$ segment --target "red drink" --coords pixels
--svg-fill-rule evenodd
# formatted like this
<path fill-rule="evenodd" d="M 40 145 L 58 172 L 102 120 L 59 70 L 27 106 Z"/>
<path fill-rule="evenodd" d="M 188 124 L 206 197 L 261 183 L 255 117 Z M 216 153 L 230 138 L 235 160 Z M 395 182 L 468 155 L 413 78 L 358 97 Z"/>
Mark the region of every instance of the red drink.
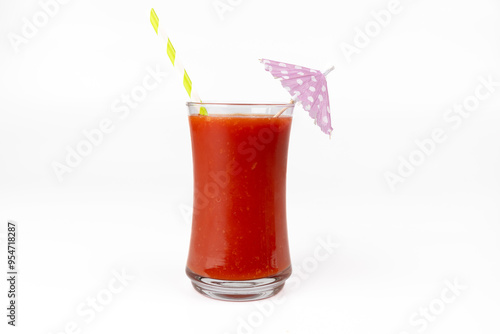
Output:
<path fill-rule="evenodd" d="M 280 284 L 280 290 L 290 274 L 290 260 L 288 244 L 286 217 L 286 173 L 288 145 L 292 119 L 289 114 L 274 118 L 270 115 L 260 114 L 214 114 L 209 111 L 209 116 L 189 115 L 192 144 L 194 173 L 194 196 L 193 221 L 187 271 L 194 284 L 196 279 L 207 278 L 214 282 L 221 282 L 255 280 L 272 277 Z M 201 289 L 196 283 L 194 288 Z"/>

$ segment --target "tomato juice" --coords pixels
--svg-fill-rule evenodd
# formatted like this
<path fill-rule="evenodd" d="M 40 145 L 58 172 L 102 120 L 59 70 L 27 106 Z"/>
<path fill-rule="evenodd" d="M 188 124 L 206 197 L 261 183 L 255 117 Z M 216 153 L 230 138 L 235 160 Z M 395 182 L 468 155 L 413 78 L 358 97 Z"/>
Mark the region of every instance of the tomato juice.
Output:
<path fill-rule="evenodd" d="M 189 122 L 191 134 L 194 176 L 194 198 L 191 240 L 187 265 L 187 269 L 199 276 L 223 280 L 249 280 L 267 277 L 278 274 L 289 268 L 291 264 L 289 254 L 286 219 L 286 178 L 288 143 L 292 120 L 291 116 L 256 115 L 250 114 L 198 115 L 189 115 Z"/>

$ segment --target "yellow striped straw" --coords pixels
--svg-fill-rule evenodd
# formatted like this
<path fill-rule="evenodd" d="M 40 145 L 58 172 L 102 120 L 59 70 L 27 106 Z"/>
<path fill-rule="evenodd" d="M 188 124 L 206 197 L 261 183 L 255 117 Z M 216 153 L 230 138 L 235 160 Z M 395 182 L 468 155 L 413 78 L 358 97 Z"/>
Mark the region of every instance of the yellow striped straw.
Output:
<path fill-rule="evenodd" d="M 168 56 L 173 65 L 182 78 L 184 87 L 186 91 L 191 99 L 197 102 L 202 102 L 198 94 L 194 88 L 192 83 L 181 61 L 176 56 L 176 52 L 168 36 L 160 24 L 159 19 L 154 10 L 155 9 L 151 9 L 150 18 L 151 23 L 157 34 L 165 45 Z M 207 111 L 205 107 L 200 107 L 200 115 L 208 115 Z"/>

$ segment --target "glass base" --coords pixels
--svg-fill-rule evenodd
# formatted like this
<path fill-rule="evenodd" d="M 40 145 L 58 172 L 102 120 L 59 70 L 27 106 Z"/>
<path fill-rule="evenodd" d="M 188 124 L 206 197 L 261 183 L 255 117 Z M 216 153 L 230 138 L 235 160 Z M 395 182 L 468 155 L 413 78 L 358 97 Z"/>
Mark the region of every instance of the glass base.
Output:
<path fill-rule="evenodd" d="M 194 273 L 188 268 L 186 268 L 186 274 L 191 280 L 194 288 L 203 295 L 214 299 L 226 301 L 254 301 L 272 297 L 282 290 L 286 280 L 290 277 L 292 270 L 289 266 L 287 269 L 273 276 L 251 280 L 243 280 L 239 281 L 231 280 L 223 280 L 204 277 Z"/>

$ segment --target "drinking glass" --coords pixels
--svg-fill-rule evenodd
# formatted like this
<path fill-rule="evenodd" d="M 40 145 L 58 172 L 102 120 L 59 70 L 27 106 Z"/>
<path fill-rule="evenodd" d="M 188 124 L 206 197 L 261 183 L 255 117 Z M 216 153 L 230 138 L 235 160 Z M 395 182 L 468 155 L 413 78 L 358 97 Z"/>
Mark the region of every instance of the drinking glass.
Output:
<path fill-rule="evenodd" d="M 187 105 L 191 137 L 194 178 L 194 195 L 192 229 L 186 272 L 196 290 L 206 296 L 220 300 L 237 301 L 257 300 L 273 296 L 282 289 L 286 280 L 291 274 L 291 265 L 288 242 L 286 212 L 286 181 L 288 146 L 294 104 L 195 103 L 190 101 Z M 203 106 L 209 115 L 201 115 L 200 110 Z M 273 116 L 282 110 L 278 118 Z"/>

